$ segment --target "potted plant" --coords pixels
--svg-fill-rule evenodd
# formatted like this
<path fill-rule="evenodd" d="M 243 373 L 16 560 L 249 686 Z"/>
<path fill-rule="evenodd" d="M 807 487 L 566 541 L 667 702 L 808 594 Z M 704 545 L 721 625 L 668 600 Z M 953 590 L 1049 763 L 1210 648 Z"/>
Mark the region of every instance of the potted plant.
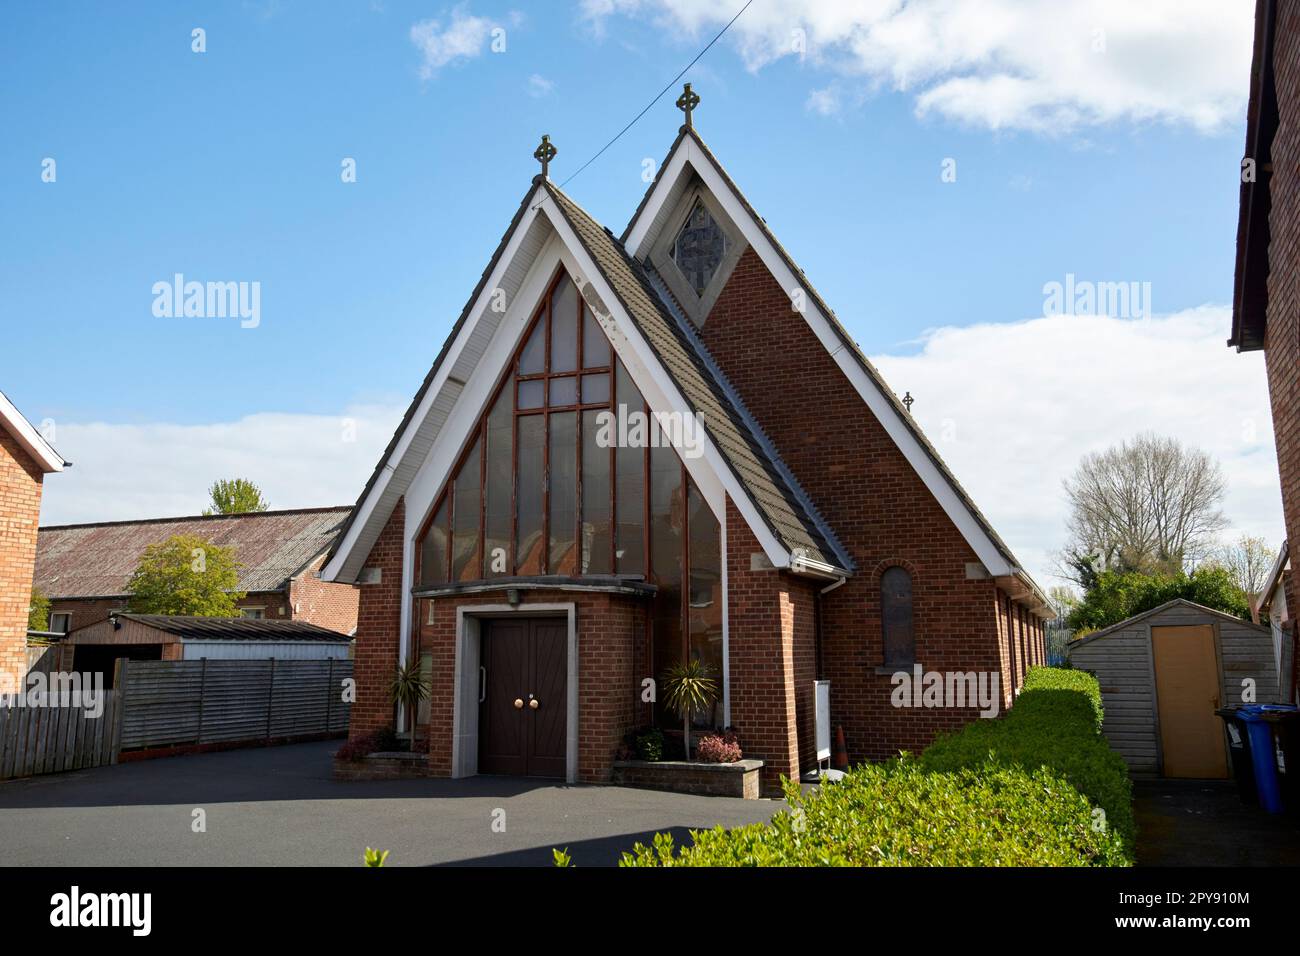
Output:
<path fill-rule="evenodd" d="M 709 666 L 696 657 L 686 661 L 676 663 L 669 668 L 665 676 L 665 704 L 683 719 L 684 735 L 684 752 L 687 760 L 691 760 L 690 737 L 690 725 L 693 716 L 707 711 L 717 699 L 717 686 Z"/>
<path fill-rule="evenodd" d="M 419 704 L 430 696 L 431 684 L 423 675 L 418 661 L 411 661 L 403 665 L 398 666 L 390 687 L 390 699 L 396 705 L 400 704 L 410 716 L 410 740 L 414 739 L 417 712 Z"/>

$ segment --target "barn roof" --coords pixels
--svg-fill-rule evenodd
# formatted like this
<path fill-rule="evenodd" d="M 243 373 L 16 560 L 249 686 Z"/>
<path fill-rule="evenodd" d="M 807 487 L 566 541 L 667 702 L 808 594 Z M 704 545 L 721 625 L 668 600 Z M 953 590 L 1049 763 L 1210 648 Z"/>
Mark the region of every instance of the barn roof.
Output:
<path fill-rule="evenodd" d="M 194 516 L 43 527 L 39 529 L 34 584 L 50 599 L 124 596 L 128 581 L 147 545 L 161 542 L 174 535 L 195 535 L 221 547 L 233 547 L 238 563 L 238 590 L 249 592 L 281 591 L 329 548 L 351 510 L 349 506 L 275 511 L 229 515 Z"/>
<path fill-rule="evenodd" d="M 1178 606 L 1184 607 L 1208 614 L 1231 622 L 1264 631 L 1269 629 L 1228 613 L 1181 598 L 1177 598 L 1097 631 L 1069 644 L 1067 650 L 1071 652 L 1075 649 L 1130 627 L 1134 624 Z"/>
<path fill-rule="evenodd" d="M 294 641 L 349 642 L 349 636 L 304 621 L 163 615 L 120 613 L 115 616 L 186 639 L 196 640 L 251 641 L 261 642 Z M 105 622 L 100 621 L 86 627 L 102 627 Z"/>

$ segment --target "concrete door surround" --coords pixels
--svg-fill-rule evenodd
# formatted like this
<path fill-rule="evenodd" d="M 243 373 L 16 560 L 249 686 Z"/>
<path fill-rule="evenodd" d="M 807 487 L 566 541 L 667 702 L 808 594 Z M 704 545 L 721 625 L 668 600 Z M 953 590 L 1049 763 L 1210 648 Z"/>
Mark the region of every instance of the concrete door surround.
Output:
<path fill-rule="evenodd" d="M 481 621 L 485 619 L 515 617 L 563 617 L 567 619 L 566 667 L 567 671 L 566 704 L 566 783 L 576 783 L 578 776 L 578 729 L 579 725 L 578 644 L 576 625 L 576 605 L 572 603 L 539 603 L 514 606 L 507 604 L 477 605 L 457 608 L 456 627 L 452 757 L 452 778 L 459 778 L 477 775 Z"/>

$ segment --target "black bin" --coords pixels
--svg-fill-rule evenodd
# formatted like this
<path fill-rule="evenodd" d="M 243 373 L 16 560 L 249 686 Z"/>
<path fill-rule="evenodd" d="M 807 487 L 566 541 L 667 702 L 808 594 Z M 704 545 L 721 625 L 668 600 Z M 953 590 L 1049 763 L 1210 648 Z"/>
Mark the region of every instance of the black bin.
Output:
<path fill-rule="evenodd" d="M 1258 805 L 1258 795 L 1253 767 L 1250 737 L 1245 723 L 1237 712 L 1237 707 L 1217 708 L 1215 712 L 1224 722 L 1228 739 L 1233 773 L 1241 800 L 1248 805 Z"/>

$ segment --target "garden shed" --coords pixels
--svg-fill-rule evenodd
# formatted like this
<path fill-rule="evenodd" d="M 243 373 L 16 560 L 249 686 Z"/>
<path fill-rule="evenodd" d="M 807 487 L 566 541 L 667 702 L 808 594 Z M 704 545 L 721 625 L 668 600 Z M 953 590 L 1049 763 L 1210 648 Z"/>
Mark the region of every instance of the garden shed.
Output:
<path fill-rule="evenodd" d="M 1100 684 L 1105 712 L 1103 732 L 1133 773 L 1196 779 L 1226 778 L 1230 767 L 1224 726 L 1215 709 L 1233 705 L 1276 702 L 1278 686 L 1270 629 L 1183 599 L 1176 599 L 1072 642 L 1067 650 L 1072 667 L 1095 674 Z"/>

